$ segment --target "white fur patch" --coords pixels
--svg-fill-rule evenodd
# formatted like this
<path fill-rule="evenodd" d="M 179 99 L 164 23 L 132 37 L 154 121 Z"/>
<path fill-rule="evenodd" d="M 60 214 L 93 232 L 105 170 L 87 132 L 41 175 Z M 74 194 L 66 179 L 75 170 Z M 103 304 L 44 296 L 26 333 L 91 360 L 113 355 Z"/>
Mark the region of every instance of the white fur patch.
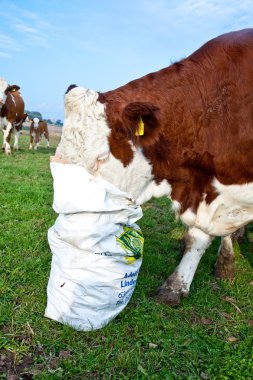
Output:
<path fill-rule="evenodd" d="M 16 108 L 16 104 L 15 97 L 10 93 L 9 93 L 11 97 L 13 103 Z M 16 115 L 17 117 L 17 114 Z"/>
<path fill-rule="evenodd" d="M 216 179 L 213 180 L 213 185 L 219 195 L 214 200 L 211 204 L 207 204 L 205 200 L 201 202 L 195 215 L 189 208 L 181 217 L 182 221 L 186 223 L 187 225 L 196 227 L 208 234 L 214 236 L 225 236 L 230 234 L 253 220 L 253 183 L 242 185 L 231 185 L 227 186 L 222 184 Z"/>
<path fill-rule="evenodd" d="M 177 277 L 175 281 L 178 281 L 181 285 L 182 293 L 188 294 L 190 286 L 200 260 L 211 241 L 211 237 L 200 230 L 196 228 L 192 228 L 188 230 L 188 234 L 191 239 L 192 243 L 189 249 L 184 255 L 180 263 L 175 271 Z"/>
<path fill-rule="evenodd" d="M 157 186 L 153 180 L 152 167 L 143 154 L 140 148 L 136 148 L 131 144 L 134 155 L 132 162 L 126 167 L 123 166 L 122 162 L 114 157 L 110 152 L 108 138 L 111 131 L 107 124 L 104 105 L 98 101 L 98 93 L 81 87 L 76 87 L 66 94 L 65 99 L 65 119 L 61 141 L 57 150 L 57 155 L 72 163 L 84 166 L 93 175 L 103 178 L 120 189 L 126 192 L 136 199 L 139 204 L 149 200 L 152 196 L 158 197 L 171 194 L 171 186 L 164 180 Z"/>
<path fill-rule="evenodd" d="M 194 213 L 189 209 L 187 209 L 180 217 L 180 218 L 182 221 L 182 222 L 191 227 L 195 225 L 196 219 L 196 214 Z"/>
<path fill-rule="evenodd" d="M 39 118 L 35 117 L 33 120 L 34 124 L 34 128 L 37 129 L 39 125 L 39 120 L 40 122 Z"/>
<path fill-rule="evenodd" d="M 21 133 L 20 131 L 16 131 L 16 129 L 14 129 L 14 149 L 19 149 L 19 137 Z"/>
<path fill-rule="evenodd" d="M 3 129 L 4 127 L 3 131 L 4 135 L 4 139 L 6 139 L 7 138 L 9 134 L 11 129 L 12 129 L 12 125 L 8 120 L 6 117 L 2 117 L 4 118 L 1 118 L 1 125 Z"/>
<path fill-rule="evenodd" d="M 7 96 L 4 92 L 6 89 L 8 85 L 7 81 L 4 78 L 0 77 L 0 108 L 2 104 L 5 103 Z"/>
<path fill-rule="evenodd" d="M 97 101 L 98 93 L 81 87 L 76 87 L 66 94 L 65 99 L 65 118 L 61 141 L 58 148 L 58 154 L 61 154 L 63 158 L 71 162 L 72 163 L 82 165 L 93 175 L 97 165 L 97 161 L 99 157 L 106 156 L 109 152 L 108 138 L 110 131 L 106 123 L 104 105 Z"/>
<path fill-rule="evenodd" d="M 123 191 L 126 192 L 136 199 L 137 203 L 141 204 L 149 200 L 153 197 L 160 197 L 164 195 L 171 195 L 171 187 L 168 182 L 164 179 L 158 186 L 153 179 L 152 171 L 152 167 L 143 154 L 140 148 L 136 149 L 132 145 L 132 149 L 134 153 L 134 157 L 130 164 L 126 167 L 124 167 L 121 161 L 117 159 L 110 153 L 108 160 L 101 165 L 95 175 L 103 178 L 112 183 Z"/>
<path fill-rule="evenodd" d="M 178 214 L 181 208 L 181 205 L 178 201 L 174 200 L 172 202 L 172 210 L 177 214 Z"/>

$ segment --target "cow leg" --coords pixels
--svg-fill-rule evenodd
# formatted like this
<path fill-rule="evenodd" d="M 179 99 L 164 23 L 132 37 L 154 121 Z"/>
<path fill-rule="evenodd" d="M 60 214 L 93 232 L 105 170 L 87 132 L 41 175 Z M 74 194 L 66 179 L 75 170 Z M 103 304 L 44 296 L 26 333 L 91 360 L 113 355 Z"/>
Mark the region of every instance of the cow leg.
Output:
<path fill-rule="evenodd" d="M 50 146 L 49 140 L 50 139 L 46 138 L 46 147 L 49 148 Z"/>
<path fill-rule="evenodd" d="M 18 130 L 14 129 L 14 144 L 13 148 L 14 150 L 18 150 L 19 148 L 19 143 L 18 145 L 19 139 L 19 137 L 21 133 L 21 131 L 16 131 Z"/>
<path fill-rule="evenodd" d="M 36 134 L 35 139 L 35 144 L 34 149 L 37 150 L 40 144 L 40 138 L 39 134 Z"/>
<path fill-rule="evenodd" d="M 185 239 L 186 247 L 185 252 L 182 259 L 180 263 L 174 272 L 156 292 L 156 297 L 158 301 L 163 303 L 175 305 L 180 303 L 180 296 L 187 296 L 196 270 L 200 260 L 205 251 L 211 243 L 212 238 L 200 230 L 196 228 L 190 228 L 187 233 Z"/>
<path fill-rule="evenodd" d="M 44 136 L 46 140 L 46 147 L 49 148 L 50 147 L 49 138 L 49 133 L 46 131 L 44 134 Z"/>
<path fill-rule="evenodd" d="M 31 133 L 30 136 L 30 142 L 29 149 L 31 150 L 33 147 L 34 137 Z"/>
<path fill-rule="evenodd" d="M 12 129 L 12 125 L 9 121 L 4 130 L 3 128 L 3 147 L 5 151 L 6 155 L 7 155 L 11 154 L 10 141 Z"/>
<path fill-rule="evenodd" d="M 219 248 L 217 262 L 216 260 L 215 269 L 215 276 L 222 279 L 233 279 L 235 275 L 235 266 L 234 253 L 231 234 L 227 236 L 222 238 L 221 244 Z"/>
<path fill-rule="evenodd" d="M 245 226 L 236 231 L 231 235 L 222 238 L 221 244 L 218 253 L 218 257 L 215 266 L 215 276 L 221 279 L 228 279 L 232 280 L 235 276 L 235 256 L 233 246 L 233 240 L 238 242 L 242 241 L 245 231 Z"/>

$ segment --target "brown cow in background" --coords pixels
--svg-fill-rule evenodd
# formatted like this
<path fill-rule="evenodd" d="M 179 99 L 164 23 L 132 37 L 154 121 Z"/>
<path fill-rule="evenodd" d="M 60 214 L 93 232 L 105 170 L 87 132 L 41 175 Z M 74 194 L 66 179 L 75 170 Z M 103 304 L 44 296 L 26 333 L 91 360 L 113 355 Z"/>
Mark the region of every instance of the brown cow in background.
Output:
<path fill-rule="evenodd" d="M 33 146 L 36 151 L 37 149 L 40 144 L 42 137 L 44 136 L 46 140 L 46 144 L 49 149 L 49 133 L 47 123 L 43 120 L 39 120 L 36 116 L 32 121 L 31 125 L 30 126 L 30 144 L 29 149 L 31 149 L 33 148 Z"/>
<path fill-rule="evenodd" d="M 14 142 L 14 149 L 19 149 L 18 142 L 19 136 L 21 132 L 23 122 L 24 122 L 27 116 L 24 112 L 25 106 L 23 99 L 19 93 L 20 87 L 16 85 L 9 85 L 4 78 L 0 78 L 0 125 L 3 130 L 3 148 L 6 154 L 11 154 L 10 142 L 12 131 L 14 132 L 15 141 Z"/>

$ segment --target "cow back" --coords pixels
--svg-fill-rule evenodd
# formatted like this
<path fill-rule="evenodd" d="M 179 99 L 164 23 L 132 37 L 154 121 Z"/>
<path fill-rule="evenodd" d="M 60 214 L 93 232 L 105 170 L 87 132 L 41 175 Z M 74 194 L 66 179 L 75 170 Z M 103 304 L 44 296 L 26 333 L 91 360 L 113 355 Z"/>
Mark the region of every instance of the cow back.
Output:
<path fill-rule="evenodd" d="M 47 123 L 43 120 L 42 119 L 39 123 L 39 128 L 41 133 L 48 133 L 48 128 Z"/>
<path fill-rule="evenodd" d="M 187 58 L 166 68 L 133 81 L 117 89 L 99 95 L 99 100 L 106 105 L 106 115 L 111 132 L 109 140 L 111 151 L 117 159 L 125 159 L 124 165 L 128 165 L 132 161 L 133 153 L 128 143 L 129 139 L 136 145 L 141 146 L 145 155 L 152 164 L 155 177 L 168 179 L 170 183 L 180 181 L 183 177 L 185 182 L 192 182 L 192 178 L 199 177 L 203 173 L 210 178 L 216 177 L 222 182 L 227 184 L 238 183 L 245 183 L 253 180 L 253 169 L 251 164 L 253 160 L 253 155 L 251 147 L 253 143 L 253 74 L 252 66 L 253 58 L 253 29 L 246 29 L 241 31 L 228 33 L 211 40 Z M 136 131 L 141 116 L 145 125 L 145 132 L 143 136 L 136 136 Z M 197 188 L 201 187 L 198 180 Z"/>

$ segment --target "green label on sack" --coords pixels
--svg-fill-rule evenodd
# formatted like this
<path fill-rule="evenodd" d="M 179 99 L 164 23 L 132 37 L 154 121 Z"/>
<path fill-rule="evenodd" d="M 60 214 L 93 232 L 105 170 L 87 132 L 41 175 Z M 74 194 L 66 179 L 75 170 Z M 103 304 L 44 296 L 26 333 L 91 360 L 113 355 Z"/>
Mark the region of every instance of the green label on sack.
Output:
<path fill-rule="evenodd" d="M 128 264 L 131 264 L 136 260 L 142 257 L 143 256 L 144 238 L 144 237 L 141 230 L 133 228 L 134 227 L 123 226 L 123 231 L 121 235 L 117 237 L 116 238 L 117 244 L 126 252 L 127 256 L 126 255 L 126 260 Z"/>

